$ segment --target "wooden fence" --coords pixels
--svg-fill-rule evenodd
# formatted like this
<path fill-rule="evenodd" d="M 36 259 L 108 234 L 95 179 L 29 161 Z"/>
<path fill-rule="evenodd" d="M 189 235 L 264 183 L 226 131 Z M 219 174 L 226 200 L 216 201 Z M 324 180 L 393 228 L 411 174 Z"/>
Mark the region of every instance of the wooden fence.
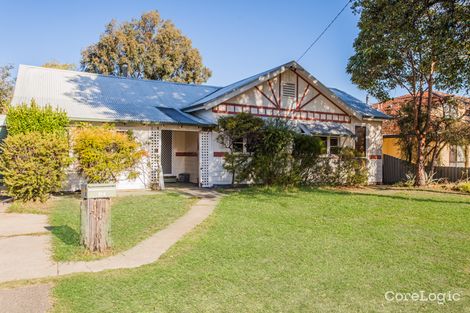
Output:
<path fill-rule="evenodd" d="M 392 156 L 384 154 L 383 157 L 383 184 L 393 184 L 399 182 L 405 181 L 407 179 L 406 174 L 410 173 L 414 174 L 414 165 L 408 162 Z M 456 167 L 447 167 L 439 166 L 434 168 L 435 174 L 433 177 L 435 179 L 444 179 L 450 182 L 455 182 L 462 179 L 470 176 L 470 168 Z"/>

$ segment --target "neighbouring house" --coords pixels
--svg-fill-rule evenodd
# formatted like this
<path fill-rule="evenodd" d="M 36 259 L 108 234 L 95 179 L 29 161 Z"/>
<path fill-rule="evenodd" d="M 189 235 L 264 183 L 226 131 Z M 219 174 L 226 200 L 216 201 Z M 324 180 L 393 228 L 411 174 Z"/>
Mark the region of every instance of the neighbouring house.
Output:
<path fill-rule="evenodd" d="M 361 151 L 368 160 L 369 182 L 373 184 L 382 183 L 382 122 L 389 116 L 370 107 L 345 92 L 325 86 L 297 63 L 293 61 L 223 87 L 124 78 L 79 72 L 20 65 L 12 104 L 29 103 L 32 98 L 40 105 L 50 104 L 66 111 L 72 122 L 114 123 L 119 131 L 131 130 L 148 152 L 148 156 L 141 164 L 140 177 L 134 180 L 122 179 L 118 184 L 119 189 L 139 189 L 148 188 L 152 181 L 174 181 L 181 174 L 189 174 L 189 181 L 204 187 L 231 184 L 231 175 L 223 167 L 225 149 L 216 141 L 217 133 L 213 131 L 219 116 L 245 112 L 264 117 L 278 117 L 291 120 L 300 132 L 320 137 L 326 142 L 328 153 L 338 146 L 349 146 Z M 79 178 L 71 171 L 67 189 L 78 189 L 81 183 Z"/>
<path fill-rule="evenodd" d="M 399 143 L 400 131 L 395 119 L 391 119 L 384 122 L 382 127 L 383 139 L 383 154 L 392 156 L 404 160 L 408 159 L 402 150 Z M 454 146 L 444 145 L 438 157 L 436 165 L 452 167 L 464 167 L 470 163 L 470 146 Z M 436 91 L 433 94 L 433 99 L 436 108 L 434 114 L 458 114 L 462 115 L 464 119 L 470 123 L 470 98 L 459 96 L 454 96 L 465 104 L 460 113 L 450 108 L 446 109 L 444 100 L 452 95 Z M 392 117 L 396 117 L 403 105 L 413 100 L 412 95 L 404 95 L 390 100 L 378 103 L 372 105 L 372 107 Z M 427 92 L 423 96 L 424 101 L 427 101 Z"/>

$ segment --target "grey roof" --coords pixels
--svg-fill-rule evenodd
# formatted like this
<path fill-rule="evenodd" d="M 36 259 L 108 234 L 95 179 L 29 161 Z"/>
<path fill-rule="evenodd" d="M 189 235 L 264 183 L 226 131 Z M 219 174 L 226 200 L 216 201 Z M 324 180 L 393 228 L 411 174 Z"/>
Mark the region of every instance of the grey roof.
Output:
<path fill-rule="evenodd" d="M 328 88 L 335 94 L 345 103 L 354 110 L 360 113 L 364 117 L 376 118 L 383 119 L 390 119 L 391 117 L 379 111 L 374 109 L 358 99 L 347 93 L 341 90 L 334 88 Z"/>
<path fill-rule="evenodd" d="M 354 137 L 355 135 L 348 128 L 343 125 L 339 123 L 329 122 L 323 122 L 319 123 L 315 123 L 311 124 L 301 123 L 298 124 L 299 128 L 305 133 L 310 135 L 339 136 L 343 136 Z"/>
<path fill-rule="evenodd" d="M 6 125 L 5 123 L 6 119 L 6 115 L 2 114 L 0 114 L 0 126 L 4 126 Z"/>
<path fill-rule="evenodd" d="M 172 108 L 176 111 L 213 92 L 220 87 L 200 85 L 174 83 L 158 81 L 122 78 L 81 72 L 52 69 L 30 66 L 20 65 L 17 78 L 12 104 L 28 103 L 32 98 L 41 106 L 48 104 L 64 110 L 72 120 L 103 121 L 129 121 L 171 123 L 179 123 L 183 121 L 173 119 L 183 117 L 185 122 L 204 124 L 210 124 L 203 120 L 195 118 L 191 119 L 185 114 L 166 114 L 156 107 L 165 107 Z"/>
<path fill-rule="evenodd" d="M 98 121 L 128 121 L 185 124 L 196 125 L 209 125 L 210 123 L 186 113 L 203 109 L 208 109 L 212 106 L 229 99 L 275 76 L 289 68 L 300 71 L 337 105 L 355 117 L 390 118 L 385 114 L 369 107 L 361 101 L 342 91 L 333 88 L 329 89 L 304 69 L 295 60 L 239 81 L 225 87 L 165 82 L 160 81 L 122 78 L 88 73 L 22 65 L 19 68 L 12 104 L 29 103 L 33 97 L 40 106 L 48 104 L 66 111 L 71 120 Z M 169 107 L 173 110 L 164 110 Z"/>
<path fill-rule="evenodd" d="M 179 109 L 163 107 L 157 107 L 158 110 L 168 117 L 174 121 L 173 124 L 198 125 L 207 125 L 210 124 L 206 121 L 194 116 L 184 112 Z"/>

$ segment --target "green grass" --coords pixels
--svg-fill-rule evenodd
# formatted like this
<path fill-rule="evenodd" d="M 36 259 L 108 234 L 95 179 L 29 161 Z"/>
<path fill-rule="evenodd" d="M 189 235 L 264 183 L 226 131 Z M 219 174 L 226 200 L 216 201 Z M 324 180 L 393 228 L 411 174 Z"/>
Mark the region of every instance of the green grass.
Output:
<path fill-rule="evenodd" d="M 56 312 L 309 312 L 470 312 L 470 196 L 422 192 L 361 190 L 363 194 L 339 192 L 332 190 L 303 190 L 293 193 L 270 190 L 246 190 L 225 196 L 211 218 L 167 252 L 157 263 L 135 269 L 110 271 L 102 273 L 82 274 L 60 279 L 54 290 Z M 423 290 L 429 292 L 459 292 L 462 296 L 461 301 L 442 304 L 417 302 L 386 303 L 383 295 L 389 290 L 397 292 L 410 292 Z"/>
<path fill-rule="evenodd" d="M 79 244 L 80 222 L 80 216 L 79 199 L 71 196 L 57 198 L 53 203 L 49 220 L 53 237 L 53 256 L 56 261 L 90 260 L 104 257 L 130 248 L 159 230 L 164 228 L 187 211 L 193 201 L 175 193 L 160 193 L 162 194 L 118 197 L 112 200 L 111 236 L 113 247 L 108 253 L 102 254 L 90 253 Z"/>

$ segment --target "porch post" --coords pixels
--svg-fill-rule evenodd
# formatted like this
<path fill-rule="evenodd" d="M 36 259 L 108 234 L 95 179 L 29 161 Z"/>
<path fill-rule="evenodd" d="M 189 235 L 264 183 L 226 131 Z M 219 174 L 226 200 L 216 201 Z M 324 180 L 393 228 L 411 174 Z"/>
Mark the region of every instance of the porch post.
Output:
<path fill-rule="evenodd" d="M 151 189 L 160 190 L 164 190 L 164 185 L 163 172 L 161 162 L 161 129 L 158 127 L 152 127 L 150 131 L 150 174 L 151 186 L 150 184 Z"/>
<path fill-rule="evenodd" d="M 210 150 L 211 132 L 202 130 L 199 133 L 199 186 L 204 188 L 211 187 L 209 171 Z"/>

